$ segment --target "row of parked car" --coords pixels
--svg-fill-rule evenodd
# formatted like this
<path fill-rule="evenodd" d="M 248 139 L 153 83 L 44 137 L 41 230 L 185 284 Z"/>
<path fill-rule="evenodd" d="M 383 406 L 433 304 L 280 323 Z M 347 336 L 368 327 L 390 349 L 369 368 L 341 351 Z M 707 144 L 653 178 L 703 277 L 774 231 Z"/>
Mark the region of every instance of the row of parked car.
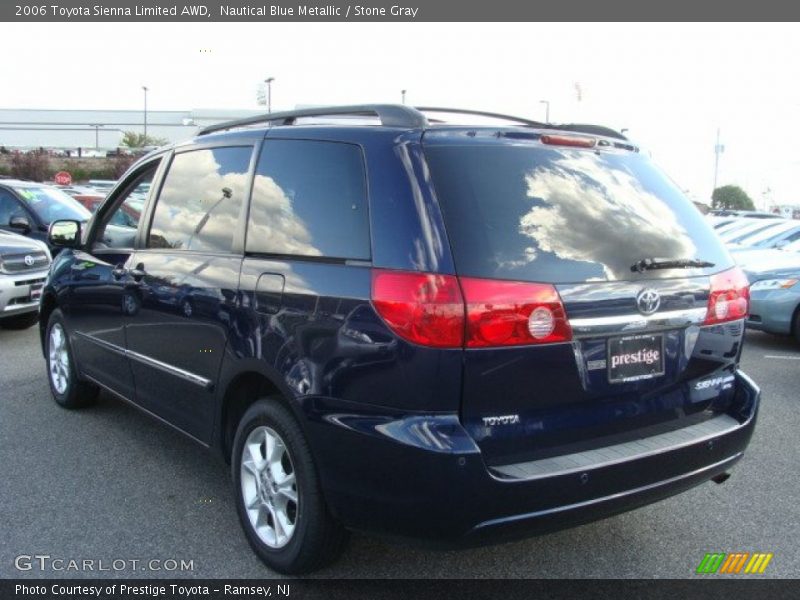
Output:
<path fill-rule="evenodd" d="M 736 213 L 724 215 L 708 215 L 713 227 L 733 257 L 746 273 L 751 284 L 751 297 L 750 314 L 746 323 L 748 327 L 776 334 L 792 334 L 800 343 L 800 220 L 783 218 L 769 213 Z"/>

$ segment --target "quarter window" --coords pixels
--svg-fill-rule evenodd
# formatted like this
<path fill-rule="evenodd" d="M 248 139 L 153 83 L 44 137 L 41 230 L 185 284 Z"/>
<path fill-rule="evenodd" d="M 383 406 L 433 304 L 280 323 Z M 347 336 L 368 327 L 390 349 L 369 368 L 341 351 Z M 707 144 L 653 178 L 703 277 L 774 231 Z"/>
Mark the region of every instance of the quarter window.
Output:
<path fill-rule="evenodd" d="M 298 140 L 266 140 L 257 167 L 253 190 L 246 248 L 248 252 L 351 259 L 370 259 L 370 249 L 366 185 L 363 156 L 359 146 L 344 143 Z"/>
<path fill-rule="evenodd" d="M 233 238 L 245 193 L 252 147 L 226 147 L 191 151 L 175 154 L 160 193 L 148 238 L 147 247 L 172 249 L 226 252 L 231 250 Z"/>

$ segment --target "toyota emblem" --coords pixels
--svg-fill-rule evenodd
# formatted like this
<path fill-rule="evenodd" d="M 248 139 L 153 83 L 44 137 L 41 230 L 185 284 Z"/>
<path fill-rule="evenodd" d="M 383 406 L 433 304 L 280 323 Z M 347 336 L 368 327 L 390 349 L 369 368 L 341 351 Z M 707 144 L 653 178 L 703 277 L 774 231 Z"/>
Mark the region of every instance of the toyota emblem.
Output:
<path fill-rule="evenodd" d="M 657 311 L 660 305 L 660 295 L 656 290 L 650 288 L 640 291 L 636 298 L 638 310 L 645 315 L 650 315 Z"/>
<path fill-rule="evenodd" d="M 35 261 L 34 257 L 30 255 L 25 255 L 24 260 L 25 265 L 29 266 L 29 267 L 34 265 Z"/>

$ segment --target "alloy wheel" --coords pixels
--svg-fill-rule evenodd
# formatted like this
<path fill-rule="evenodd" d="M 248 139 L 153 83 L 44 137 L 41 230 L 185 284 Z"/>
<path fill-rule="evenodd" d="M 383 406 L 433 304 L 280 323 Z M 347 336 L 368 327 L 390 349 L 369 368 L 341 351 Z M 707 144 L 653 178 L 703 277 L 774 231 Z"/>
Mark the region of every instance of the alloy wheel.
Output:
<path fill-rule="evenodd" d="M 266 426 L 258 426 L 249 433 L 243 448 L 241 458 L 241 483 L 244 505 L 251 524 L 261 541 L 268 546 L 276 549 L 284 547 L 291 540 L 296 528 L 299 512 L 299 497 L 293 462 L 284 441 L 276 431 Z"/>
<path fill-rule="evenodd" d="M 49 348 L 49 369 L 51 381 L 55 390 L 59 394 L 64 394 L 68 388 L 70 374 L 69 357 L 65 333 L 62 326 L 58 323 L 52 326 L 50 332 L 48 350 Z"/>

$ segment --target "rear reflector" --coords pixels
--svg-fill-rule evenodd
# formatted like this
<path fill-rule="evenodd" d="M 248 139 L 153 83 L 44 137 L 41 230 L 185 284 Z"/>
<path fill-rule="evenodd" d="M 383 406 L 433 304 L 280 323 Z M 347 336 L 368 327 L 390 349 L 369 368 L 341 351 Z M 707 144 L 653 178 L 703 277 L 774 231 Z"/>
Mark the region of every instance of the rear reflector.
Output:
<path fill-rule="evenodd" d="M 554 145 L 576 147 L 585 147 L 587 148 L 594 147 L 596 143 L 596 138 L 591 138 L 574 136 L 554 135 L 546 134 L 548 135 L 542 135 L 540 139 L 542 143 L 549 145 Z"/>
<path fill-rule="evenodd" d="M 464 340 L 464 302 L 456 276 L 394 271 L 374 270 L 372 282 L 372 300 L 377 311 L 395 333 L 408 341 L 425 346 L 448 348 L 462 347 Z"/>
<path fill-rule="evenodd" d="M 726 271 L 710 276 L 711 285 L 706 318 L 704 324 L 709 325 L 746 318 L 749 310 L 749 283 L 745 275 L 739 267 L 735 267 Z"/>
<path fill-rule="evenodd" d="M 466 303 L 467 320 L 466 347 L 506 346 L 562 342 L 571 340 L 571 332 L 560 297 L 554 286 L 545 284 L 462 278 L 460 280 Z"/>

